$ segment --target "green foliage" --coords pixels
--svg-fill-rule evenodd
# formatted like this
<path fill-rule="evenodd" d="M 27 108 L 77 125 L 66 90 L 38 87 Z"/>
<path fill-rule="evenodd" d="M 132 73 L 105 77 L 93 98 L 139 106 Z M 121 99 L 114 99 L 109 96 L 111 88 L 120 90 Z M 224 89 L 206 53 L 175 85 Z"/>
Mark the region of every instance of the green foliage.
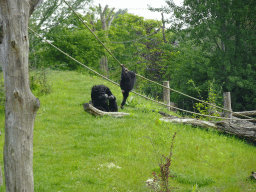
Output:
<path fill-rule="evenodd" d="M 95 67 L 99 65 L 99 59 L 101 55 L 103 55 L 104 51 L 103 48 L 88 31 L 84 30 L 76 31 L 72 32 L 72 30 L 64 29 L 59 32 L 57 36 L 53 36 L 52 39 L 55 43 L 55 45 L 65 52 L 67 53 L 74 58 L 84 64 L 90 67 Z M 48 61 L 52 63 L 59 61 L 66 63 L 69 69 L 77 69 L 79 65 L 72 60 L 68 58 L 60 52 L 52 48 L 49 48 L 46 57 L 47 59 L 48 57 Z"/>
<path fill-rule="evenodd" d="M 204 82 L 214 78 L 219 86 L 223 84 L 223 90 L 232 94 L 232 104 L 233 110 L 253 110 L 256 103 L 252 95 L 255 95 L 255 84 L 252 76 L 256 75 L 255 37 L 256 32 L 255 17 L 254 1 L 233 1 L 229 0 L 225 1 L 217 1 L 211 0 L 206 2 L 200 1 L 188 0 L 181 6 L 177 6 L 170 0 L 166 1 L 168 6 L 161 9 L 151 9 L 155 11 L 160 11 L 173 14 L 169 21 L 172 25 L 171 31 L 175 32 L 179 36 L 181 41 L 186 41 L 193 40 L 195 47 L 202 49 L 201 53 L 201 57 L 209 61 L 200 63 L 199 69 L 205 68 L 203 73 L 198 74 L 198 70 L 187 69 L 191 76 L 195 76 L 206 79 L 204 81 L 193 79 L 197 85 L 203 86 Z"/>
<path fill-rule="evenodd" d="M 213 116 L 220 117 L 219 108 L 213 107 L 218 105 L 218 100 L 221 99 L 220 95 L 221 89 L 218 91 L 215 89 L 214 84 L 215 81 L 208 81 L 209 85 L 208 86 L 208 96 L 205 102 L 201 96 L 201 91 L 198 86 L 197 88 L 192 78 L 187 82 L 190 84 L 192 84 L 195 90 L 199 95 L 201 100 L 202 100 L 206 103 L 199 102 L 194 104 L 194 109 L 201 114 L 205 115 L 209 115 Z M 206 117 L 200 116 L 198 117 L 203 119 Z M 197 117 L 197 115 L 193 114 L 194 117 Z M 208 117 L 207 119 L 209 119 Z"/>
<path fill-rule="evenodd" d="M 72 11 L 67 6 L 63 6 L 65 3 L 61 0 L 47 0 L 42 3 L 33 13 L 29 21 L 29 27 L 34 30 L 39 34 L 44 37 L 51 39 L 50 36 L 54 33 L 58 33 L 60 28 L 63 26 L 67 27 L 71 24 L 74 24 L 76 27 L 79 23 L 80 27 L 82 25 L 72 13 L 71 15 Z M 39 68 L 43 66 L 49 66 L 49 61 L 46 52 L 48 50 L 49 46 L 42 41 L 40 37 L 39 39 L 33 32 L 29 31 L 30 55 L 30 67 L 35 68 Z M 71 0 L 67 3 L 69 3 L 75 11 L 83 9 L 85 12 L 89 4 L 92 0 Z M 50 67 L 54 67 L 57 63 L 56 62 Z M 54 62 L 50 62 L 51 64 Z"/>
<path fill-rule="evenodd" d="M 137 97 L 135 97 L 133 93 L 130 93 L 128 98 L 126 102 L 126 105 L 133 108 L 137 107 L 140 103 L 139 98 Z"/>
<path fill-rule="evenodd" d="M 40 69 L 42 70 L 37 70 L 32 72 L 32 75 L 30 75 L 30 88 L 33 93 L 37 96 L 46 94 L 50 94 L 52 91 L 51 83 L 49 81 L 48 76 L 48 72 L 50 72 L 46 69 Z"/>
<path fill-rule="evenodd" d="M 126 13 L 122 15 L 118 15 L 118 17 L 113 20 L 112 25 L 109 32 L 109 37 L 113 53 L 117 59 L 131 70 L 135 71 L 137 73 L 141 73 L 145 67 L 145 63 L 142 56 L 142 52 L 146 47 L 144 42 L 149 41 L 150 38 L 156 34 L 155 29 L 157 27 L 161 24 L 155 20 L 148 20 L 138 16 Z M 111 58 L 109 58 L 110 63 L 115 61 Z M 116 63 L 113 67 L 113 69 L 117 69 Z"/>
<path fill-rule="evenodd" d="M 115 36 L 111 35 L 108 37 L 114 39 L 110 41 L 114 43 L 123 42 L 123 51 L 116 57 L 123 63 L 128 62 L 128 68 L 152 80 L 162 83 L 163 80 L 170 80 L 170 75 L 173 70 L 172 60 L 173 62 L 179 53 L 175 52 L 172 43 L 172 34 L 166 31 L 166 38 L 167 42 L 164 42 L 162 34 L 160 30 L 161 23 L 159 21 L 142 19 L 144 18 L 136 16 L 127 13 L 118 17 L 113 23 L 112 31 L 116 30 Z M 141 81 L 137 81 L 137 85 L 142 92 L 155 98 L 162 98 L 162 90 L 159 90 L 155 85 L 146 83 L 144 85 Z"/>
<path fill-rule="evenodd" d="M 99 9 L 95 7 L 84 6 L 88 14 L 80 16 L 111 51 L 117 59 L 131 70 L 157 82 L 170 81 L 170 87 L 194 97 L 198 96 L 194 89 L 187 83 L 191 78 L 200 89 L 202 98 L 208 98 L 208 81 L 214 79 L 217 87 L 223 87 L 223 91 L 231 92 L 233 110 L 252 110 L 256 102 L 255 96 L 256 85 L 254 81 L 256 74 L 255 29 L 253 1 L 230 2 L 230 0 L 223 2 L 210 0 L 205 3 L 189 0 L 184 2 L 184 6 L 177 6 L 171 1 L 167 1 L 167 7 L 158 9 L 151 8 L 151 10 L 172 13 L 172 19 L 163 22 L 172 22 L 172 28 L 165 31 L 166 42 L 164 40 L 161 27 L 164 23 L 154 20 L 148 20 L 138 16 L 130 14 L 125 11 L 115 17 L 109 29 L 102 31 L 101 21 L 99 17 Z M 107 70 L 104 74 L 117 82 L 120 78 L 120 68 L 117 62 L 111 57 L 82 24 L 74 14 L 69 14 L 67 7 L 62 7 L 56 2 L 49 0 L 40 9 L 42 13 L 38 12 L 33 15 L 29 25 L 33 27 L 45 26 L 44 35 L 56 45 L 74 58 L 97 71 L 101 71 L 100 59 L 103 57 L 107 58 Z M 30 65 L 33 69 L 39 66 L 50 67 L 54 69 L 63 69 L 80 70 L 79 66 L 61 53 L 48 45 L 44 44 L 37 38 L 32 35 L 30 47 Z M 157 86 L 138 80 L 135 87 L 140 91 L 155 98 L 162 99 L 162 90 Z M 182 103 L 185 109 L 192 110 L 193 102 L 178 93 L 171 92 L 171 102 Z M 77 10 L 89 1 L 75 1 L 73 6 Z M 112 11 L 108 8 L 107 12 Z"/>
<path fill-rule="evenodd" d="M 242 140 L 210 130 L 204 130 L 186 125 L 165 123 L 159 120 L 161 115 L 151 110 L 165 111 L 165 108 L 143 98 L 132 95 L 137 100 L 135 109 L 127 105 L 122 111 L 132 114 L 123 118 L 103 117 L 95 117 L 84 111 L 82 104 L 90 101 L 90 91 L 92 86 L 96 84 L 104 84 L 108 86 L 116 97 L 119 107 L 122 100 L 122 95 L 120 88 L 97 77 L 85 75 L 74 71 L 48 71 L 48 81 L 51 82 L 53 91 L 49 94 L 39 95 L 41 105 L 37 114 L 34 128 L 33 145 L 34 158 L 33 163 L 35 187 L 35 191 L 49 191 L 53 192 L 64 191 L 134 191 L 139 192 L 152 191 L 147 187 L 146 182 L 152 176 L 152 172 L 160 173 L 160 169 L 158 164 L 161 154 L 169 154 L 172 136 L 176 131 L 175 142 L 172 152 L 172 162 L 169 173 L 175 177 L 169 178 L 169 187 L 177 187 L 179 191 L 191 191 L 196 184 L 198 191 L 210 192 L 218 190 L 227 191 L 237 191 L 254 190 L 256 186 L 254 182 L 246 181 L 256 163 L 256 149 Z M 2 135 L 0 139 L 0 146 L 4 146 L 4 114 L 0 112 L 0 124 Z M 3 169 L 3 154 L 0 152 L 1 165 Z M 5 191 L 5 187 L 1 186 L 0 191 Z"/>

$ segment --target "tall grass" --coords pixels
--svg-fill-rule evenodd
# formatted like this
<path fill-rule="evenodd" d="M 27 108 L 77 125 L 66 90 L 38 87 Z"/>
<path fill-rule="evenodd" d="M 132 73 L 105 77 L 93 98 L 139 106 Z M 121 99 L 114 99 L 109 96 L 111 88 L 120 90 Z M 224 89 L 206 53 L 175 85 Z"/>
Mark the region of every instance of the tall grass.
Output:
<path fill-rule="evenodd" d="M 160 174 L 158 163 L 160 158 L 169 154 L 173 134 L 177 132 L 172 150 L 172 163 L 170 167 L 170 175 L 174 176 L 169 179 L 170 188 L 178 188 L 173 191 L 223 191 L 227 192 L 256 190 L 256 183 L 246 180 L 251 172 L 256 170 L 256 147 L 234 137 L 221 134 L 213 130 L 206 130 L 199 128 L 194 128 L 188 125 L 166 123 L 159 120 L 161 116 L 152 110 L 165 110 L 164 108 L 131 94 L 129 104 L 123 111 L 132 114 L 123 118 L 103 117 L 95 117 L 83 111 L 83 103 L 89 102 L 91 87 L 97 84 L 104 84 L 108 86 L 116 97 L 119 107 L 122 99 L 120 88 L 113 85 L 100 78 L 76 72 L 63 72 L 51 71 L 47 73 L 53 91 L 46 95 L 39 95 L 41 105 L 36 117 L 34 132 L 34 171 L 35 191 L 42 192 L 74 192 L 85 192 L 132 191 L 137 192 L 154 191 L 145 184 L 149 178 L 153 178 L 152 173 Z M 0 122 L 2 134 L 0 141 L 1 149 L 3 148 L 4 134 L 4 112 L 0 111 Z M 0 161 L 3 171 L 3 160 Z M 0 190 L 5 191 L 4 185 Z M 1 160 L 4 154 L 0 153 Z"/>

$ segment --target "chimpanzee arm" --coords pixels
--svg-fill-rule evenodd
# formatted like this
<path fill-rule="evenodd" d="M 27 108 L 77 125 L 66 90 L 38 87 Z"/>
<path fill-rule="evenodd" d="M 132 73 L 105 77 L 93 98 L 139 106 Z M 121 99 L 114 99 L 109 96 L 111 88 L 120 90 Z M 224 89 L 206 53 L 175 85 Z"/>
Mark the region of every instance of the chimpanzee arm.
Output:
<path fill-rule="evenodd" d="M 113 95 L 109 88 L 107 87 L 106 86 L 105 92 L 108 96 L 108 97 L 112 95 Z"/>
<path fill-rule="evenodd" d="M 109 111 L 112 112 L 117 112 L 118 110 L 118 109 L 115 96 L 113 95 L 109 97 Z"/>
<path fill-rule="evenodd" d="M 123 64 L 122 67 L 121 79 L 126 79 L 127 77 L 127 73 Z"/>

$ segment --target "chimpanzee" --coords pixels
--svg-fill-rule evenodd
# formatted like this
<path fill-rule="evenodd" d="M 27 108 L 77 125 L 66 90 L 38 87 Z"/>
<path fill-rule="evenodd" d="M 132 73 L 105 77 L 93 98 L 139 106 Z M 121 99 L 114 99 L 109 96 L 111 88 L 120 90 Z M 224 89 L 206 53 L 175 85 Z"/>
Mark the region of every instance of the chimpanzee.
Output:
<path fill-rule="evenodd" d="M 129 93 L 133 88 L 136 80 L 136 76 L 134 72 L 132 71 L 128 71 L 128 69 L 123 66 L 125 65 L 122 65 L 122 69 L 120 85 L 122 92 L 123 96 L 123 100 L 121 104 L 121 108 L 123 109 L 123 105 L 124 106 L 129 95 Z"/>
<path fill-rule="evenodd" d="M 92 87 L 91 94 L 91 102 L 94 107 L 100 110 L 108 112 L 117 112 L 118 110 L 117 104 L 116 102 L 116 98 L 111 92 L 109 88 L 104 85 L 96 85 Z"/>

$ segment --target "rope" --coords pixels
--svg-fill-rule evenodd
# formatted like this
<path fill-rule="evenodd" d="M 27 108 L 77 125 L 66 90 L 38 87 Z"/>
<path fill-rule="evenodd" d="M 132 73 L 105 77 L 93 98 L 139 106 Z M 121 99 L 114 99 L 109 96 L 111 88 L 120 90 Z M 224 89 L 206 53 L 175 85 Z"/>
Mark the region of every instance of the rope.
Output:
<path fill-rule="evenodd" d="M 149 79 L 138 74 L 135 75 L 141 78 L 151 82 L 165 88 L 180 94 L 187 97 L 195 100 L 199 102 L 203 103 L 207 105 L 209 105 L 215 108 L 218 108 L 225 111 L 233 114 L 234 112 L 223 108 L 218 106 L 199 99 L 193 97 L 178 91 L 173 89 L 169 87 L 167 87 L 163 85 Z M 120 66 L 122 66 L 122 65 L 111 52 L 100 40 L 93 32 L 83 20 L 79 16 L 68 3 L 64 0 L 64 1 L 66 4 L 79 19 L 86 27 L 94 36 L 104 47 L 113 58 L 117 61 Z M 245 117 L 249 119 L 253 119 L 256 120 L 256 119 L 250 117 L 245 115 L 239 114 L 240 116 Z"/>
<path fill-rule="evenodd" d="M 111 56 L 118 62 L 120 66 L 122 65 L 111 52 L 101 41 L 93 32 L 89 27 L 81 18 L 73 9 L 65 0 L 64 1 L 72 11 L 79 19 L 86 27 L 94 36 L 104 47 Z"/>
<path fill-rule="evenodd" d="M 54 45 L 47 40 L 46 40 L 38 34 L 33 30 L 28 27 L 28 29 L 32 31 L 34 33 L 39 37 L 49 44 L 56 49 L 68 57 L 81 65 L 86 68 L 98 75 L 103 78 L 113 83 L 118 85 L 119 86 L 117 83 L 111 80 L 104 76 L 92 69 L 80 62 L 69 55 Z"/>
<path fill-rule="evenodd" d="M 37 36 L 42 39 L 56 49 L 74 61 L 91 71 L 96 74 L 110 82 L 118 86 L 119 86 L 119 84 L 108 78 L 104 76 L 92 69 L 75 59 L 57 47 L 47 40 L 46 40 L 38 34 L 33 30 L 28 27 L 29 30 L 36 34 L 36 36 Z M 172 106 L 166 104 L 162 102 L 157 101 L 148 97 L 144 95 L 142 95 L 134 91 L 130 91 L 138 95 L 154 102 L 165 106 L 170 107 L 177 110 L 193 114 L 201 116 L 214 118 L 219 119 L 233 120 L 231 119 L 233 118 L 226 118 L 213 116 L 207 115 L 202 114 L 189 111 Z M 240 119 L 243 120 L 253 120 L 251 119 Z"/>

